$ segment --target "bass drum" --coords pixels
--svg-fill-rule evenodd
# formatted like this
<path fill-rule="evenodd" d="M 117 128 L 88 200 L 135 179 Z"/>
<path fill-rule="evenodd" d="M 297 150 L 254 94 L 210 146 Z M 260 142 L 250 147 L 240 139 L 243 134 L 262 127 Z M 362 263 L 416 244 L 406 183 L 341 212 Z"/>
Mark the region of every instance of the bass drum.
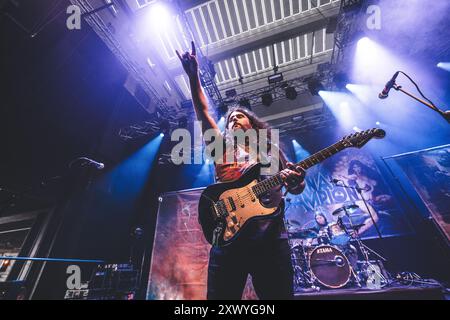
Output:
<path fill-rule="evenodd" d="M 327 245 L 323 245 L 315 248 L 309 255 L 309 268 L 319 283 L 328 288 L 336 289 L 345 286 L 349 281 L 351 277 L 351 268 L 348 260 L 344 254 L 338 249 L 332 246 Z"/>

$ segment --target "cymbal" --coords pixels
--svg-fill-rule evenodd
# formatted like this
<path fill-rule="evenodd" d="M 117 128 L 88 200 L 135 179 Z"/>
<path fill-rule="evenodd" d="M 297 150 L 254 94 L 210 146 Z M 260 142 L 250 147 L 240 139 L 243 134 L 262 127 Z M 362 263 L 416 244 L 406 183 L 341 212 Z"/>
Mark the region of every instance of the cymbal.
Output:
<path fill-rule="evenodd" d="M 361 224 L 351 226 L 347 225 L 346 224 L 346 228 L 354 229 L 356 231 L 360 229 L 360 228 L 366 224 L 363 223 Z"/>
<path fill-rule="evenodd" d="M 313 229 L 296 229 L 288 233 L 290 234 L 292 238 L 303 239 L 312 238 L 316 238 L 317 236 L 317 232 Z"/>
<path fill-rule="evenodd" d="M 332 215 L 339 215 L 348 211 L 359 209 L 359 206 L 355 204 L 351 204 L 349 205 L 345 205 L 333 211 Z"/>

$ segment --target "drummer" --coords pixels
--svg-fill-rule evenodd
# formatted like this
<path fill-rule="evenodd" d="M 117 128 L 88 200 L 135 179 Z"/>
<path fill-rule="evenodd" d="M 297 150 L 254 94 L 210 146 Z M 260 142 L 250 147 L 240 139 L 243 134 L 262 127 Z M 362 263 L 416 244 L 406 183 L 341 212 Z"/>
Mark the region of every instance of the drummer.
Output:
<path fill-rule="evenodd" d="M 338 225 L 334 222 L 329 223 L 326 216 L 323 212 L 317 211 L 315 213 L 315 226 L 311 229 L 317 232 L 317 240 L 318 244 L 334 244 L 333 240 L 335 240 L 335 236 L 330 229 L 332 225 Z M 352 246 L 348 238 L 348 241 L 337 246 L 343 251 L 350 263 L 353 269 L 356 270 L 358 257 L 356 248 L 353 245 Z M 306 245 L 312 246 L 314 239 L 307 239 Z"/>
<path fill-rule="evenodd" d="M 308 238 L 306 242 L 306 246 L 311 246 L 315 243 L 312 242 L 316 239 L 317 239 L 318 244 L 328 244 L 330 238 L 328 224 L 329 224 L 327 218 L 325 214 L 319 211 L 316 211 L 315 216 L 315 226 L 311 229 L 315 231 L 317 234 L 317 238 Z"/>

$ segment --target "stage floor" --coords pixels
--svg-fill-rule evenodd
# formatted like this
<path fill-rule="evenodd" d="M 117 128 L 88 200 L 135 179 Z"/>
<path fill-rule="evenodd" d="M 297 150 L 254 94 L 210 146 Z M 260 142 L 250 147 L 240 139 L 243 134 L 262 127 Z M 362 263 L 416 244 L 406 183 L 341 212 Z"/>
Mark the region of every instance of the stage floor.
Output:
<path fill-rule="evenodd" d="M 325 289 L 321 289 L 320 291 L 313 291 L 307 290 L 304 292 L 298 292 L 294 295 L 296 300 L 317 300 L 321 299 L 336 300 L 416 300 L 445 300 L 444 288 L 438 285 L 407 285 L 394 284 L 378 290 L 370 290 L 362 288 Z"/>

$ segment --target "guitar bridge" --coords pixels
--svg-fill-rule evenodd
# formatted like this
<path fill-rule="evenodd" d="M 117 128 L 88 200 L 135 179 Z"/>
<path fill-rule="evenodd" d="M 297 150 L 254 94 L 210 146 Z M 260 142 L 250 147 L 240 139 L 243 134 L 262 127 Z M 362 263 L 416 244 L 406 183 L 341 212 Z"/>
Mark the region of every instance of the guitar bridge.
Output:
<path fill-rule="evenodd" d="M 212 207 L 216 219 L 222 219 L 228 216 L 228 212 L 225 204 L 223 200 L 218 200 L 220 201 L 215 202 Z"/>

